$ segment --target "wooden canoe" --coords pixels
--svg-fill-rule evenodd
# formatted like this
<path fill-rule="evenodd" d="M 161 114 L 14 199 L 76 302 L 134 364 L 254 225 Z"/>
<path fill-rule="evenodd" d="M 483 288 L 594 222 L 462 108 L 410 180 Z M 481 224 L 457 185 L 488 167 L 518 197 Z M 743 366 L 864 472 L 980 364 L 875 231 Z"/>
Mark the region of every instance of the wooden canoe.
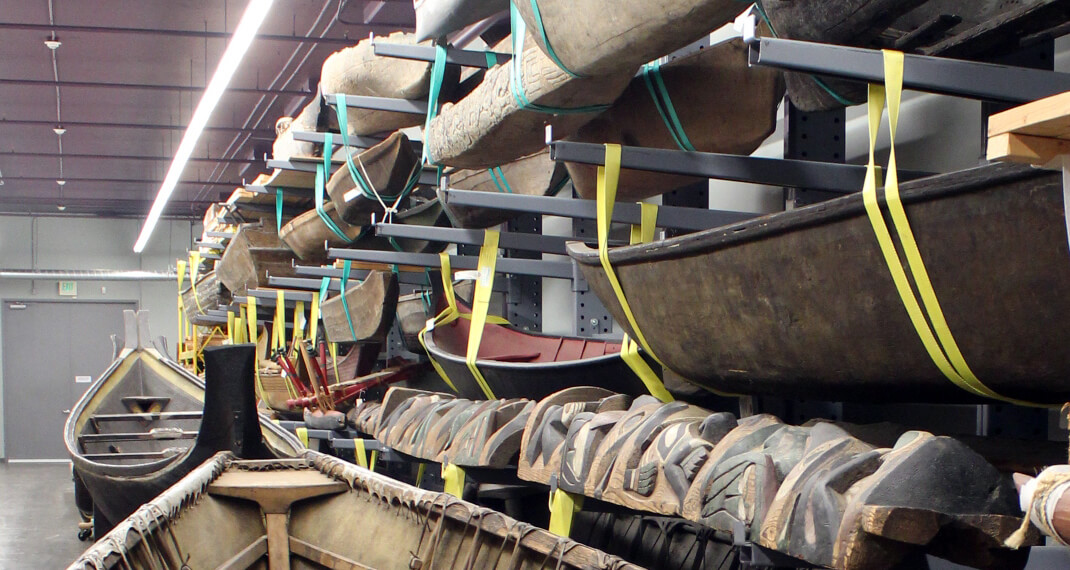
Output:
<path fill-rule="evenodd" d="M 198 277 L 196 287 L 189 286 L 182 292 L 183 306 L 186 318 L 195 325 L 207 325 L 212 323 L 204 319 L 207 315 L 205 311 L 216 308 L 220 305 L 229 305 L 231 301 L 231 294 L 218 279 L 215 271 L 210 271 Z"/>
<path fill-rule="evenodd" d="M 237 461 L 229 454 L 216 455 L 127 520 L 70 566 L 70 570 L 99 570 L 128 567 L 124 561 L 147 566 L 162 558 L 168 567 L 213 568 L 374 568 L 378 570 L 405 570 L 431 567 L 497 569 L 550 567 L 562 570 L 639 570 L 638 566 L 507 516 L 442 493 L 423 490 L 318 452 L 308 451 L 299 460 Z"/>
<path fill-rule="evenodd" d="M 783 75 L 773 68 L 748 66 L 747 49 L 741 40 L 737 39 L 715 45 L 669 62 L 660 68 L 660 74 L 686 137 L 697 151 L 744 155 L 750 155 L 776 128 L 778 106 L 784 95 Z M 660 113 L 642 72 L 632 82 L 611 108 L 580 128 L 567 140 L 600 144 L 615 143 L 646 147 L 679 149 Z M 622 169 L 616 199 L 623 201 L 637 201 L 700 181 L 698 178 Z M 596 195 L 597 166 L 566 163 L 577 193 L 584 198 L 594 199 Z"/>
<path fill-rule="evenodd" d="M 402 341 L 406 349 L 419 355 L 423 350 L 419 342 L 419 333 L 426 325 L 427 320 L 435 316 L 428 293 L 418 292 L 399 296 L 396 310 L 398 323 L 401 330 Z"/>
<path fill-rule="evenodd" d="M 565 166 L 550 159 L 548 150 L 543 150 L 500 166 L 500 172 L 487 169 L 455 171 L 449 175 L 449 187 L 453 189 L 512 193 L 525 195 L 542 196 L 555 194 L 567 183 L 568 175 Z M 452 206 L 448 204 L 444 207 L 455 227 L 468 228 L 488 228 L 503 223 L 516 216 L 518 213 L 488 208 Z"/>
<path fill-rule="evenodd" d="M 324 204 L 324 211 L 345 235 L 349 236 L 352 241 L 344 240 L 327 227 L 314 209 L 294 218 L 281 229 L 279 237 L 300 259 L 318 263 L 325 263 L 326 247 L 370 249 L 394 251 L 394 246 L 388 239 L 375 236 L 364 227 L 351 225 L 340 219 L 331 201 Z M 394 222 L 417 225 L 449 226 L 449 221 L 438 199 L 425 200 L 413 197 L 410 207 L 395 216 Z M 398 238 L 393 241 L 405 252 L 436 253 L 443 250 L 448 244 L 423 240 Z M 360 237 L 363 230 L 366 236 Z"/>
<path fill-rule="evenodd" d="M 221 257 L 216 266 L 216 273 L 220 281 L 234 294 L 239 295 L 250 289 L 268 285 L 268 275 L 280 277 L 295 275 L 293 265 L 295 253 L 281 241 L 274 229 L 259 223 L 257 224 L 242 224 Z M 325 260 L 325 252 L 321 257 Z"/>
<path fill-rule="evenodd" d="M 363 150 L 355 149 L 351 151 L 351 159 L 358 174 L 362 175 L 373 193 L 377 192 L 388 206 L 392 206 L 400 194 L 408 188 L 413 176 L 418 174 L 417 169 L 421 168 L 419 158 L 413 150 L 412 144 L 404 133 L 396 131 L 375 146 Z M 369 196 L 364 193 L 364 188 L 355 182 L 348 167 L 344 166 L 334 172 L 326 184 L 326 191 L 343 221 L 355 225 L 367 225 L 372 214 L 378 214 L 381 218 L 385 211 L 375 195 Z M 407 197 L 399 201 L 399 209 L 408 207 Z"/>
<path fill-rule="evenodd" d="M 206 370 L 204 382 L 159 352 L 151 343 L 147 322 L 148 312 L 124 311 L 126 345 L 74 407 L 65 426 L 64 437 L 75 470 L 94 501 L 94 531 L 98 538 L 121 520 L 219 451 L 232 451 L 249 458 L 295 456 L 303 448 L 296 438 L 257 414 L 253 392 L 253 345 L 207 348 L 204 353 Z"/>
<path fill-rule="evenodd" d="M 879 248 L 858 193 L 824 203 L 649 244 L 611 249 L 609 257 L 644 336 L 663 363 L 690 381 L 719 391 L 809 399 L 889 401 L 974 402 L 978 399 L 949 381 L 932 362 L 906 313 Z M 905 208 L 944 314 L 969 367 L 987 387 L 1005 396 L 1048 404 L 1070 400 L 1070 354 L 1058 348 L 1070 335 L 1070 274 L 1061 178 L 1056 175 L 1014 165 L 992 165 L 910 182 L 900 187 Z M 579 262 L 588 283 L 625 329 L 630 328 L 600 266 L 597 251 L 580 244 L 569 244 L 569 254 Z M 675 284 L 667 298 L 666 281 Z"/>
<path fill-rule="evenodd" d="M 505 325 L 487 324 L 484 330 L 476 364 L 496 398 L 520 398 L 539 399 L 567 387 L 579 385 L 592 385 L 627 394 L 641 394 L 647 391 L 645 386 L 620 357 L 620 342 L 530 333 Z M 462 397 L 472 399 L 487 398 L 466 364 L 470 320 L 458 319 L 447 325 L 438 327 L 422 335 L 429 354 L 444 370 Z M 460 311 L 471 311 L 459 301 Z"/>
<path fill-rule="evenodd" d="M 481 84 L 456 104 L 444 103 L 438 116 L 431 121 L 425 135 L 425 147 L 429 156 L 437 163 L 458 168 L 483 169 L 505 164 L 540 151 L 545 147 L 545 127 L 550 124 L 556 137 L 567 136 L 594 117 L 598 112 L 553 114 L 524 109 L 512 89 L 512 74 L 515 66 L 520 66 L 522 88 L 529 102 L 546 107 L 581 108 L 593 105 L 609 105 L 624 90 L 639 64 L 612 74 L 583 78 L 573 77 L 561 69 L 537 47 L 529 33 L 521 56 L 487 70 Z"/>
<path fill-rule="evenodd" d="M 415 38 L 420 41 L 441 39 L 450 34 L 495 14 L 509 9 L 509 0 L 413 0 L 416 20 Z"/>
<path fill-rule="evenodd" d="M 327 122 L 324 118 L 325 110 L 320 93 L 318 91 L 312 99 L 301 111 L 296 117 L 282 117 L 276 123 L 276 139 L 273 144 L 272 151 L 272 157 L 276 160 L 289 160 L 294 157 L 308 157 L 323 156 L 323 145 L 312 142 L 294 140 L 293 132 L 314 132 L 326 130 Z"/>
<path fill-rule="evenodd" d="M 544 29 L 553 52 L 566 68 L 579 75 L 593 76 L 627 72 L 643 64 L 669 54 L 694 42 L 731 21 L 747 8 L 734 0 L 635 0 L 622 2 L 618 0 L 511 0 L 530 30 Z M 535 34 L 534 41 L 547 56 L 551 52 L 541 35 Z M 541 27 L 532 10 L 535 6 L 541 14 Z"/>
<path fill-rule="evenodd" d="M 1065 22 L 1070 13 L 1064 4 L 1056 0 L 1023 0 L 1012 2 L 979 2 L 972 0 L 955 0 L 940 2 L 917 0 L 763 0 L 762 4 L 778 36 L 783 38 L 879 49 L 885 48 L 922 54 L 974 60 L 994 58 L 1021 50 L 1020 39 L 1024 37 L 1043 37 L 1051 34 L 1051 29 Z M 788 73 L 786 77 L 790 99 L 798 107 L 806 112 L 842 108 L 845 102 L 865 103 L 867 85 L 819 75 L 825 86 L 820 86 L 810 74 Z"/>
<path fill-rule="evenodd" d="M 384 342 L 394 321 L 399 292 L 397 275 L 388 271 L 371 271 L 363 281 L 351 283 L 344 293 L 345 306 L 342 295 L 331 296 L 320 306 L 325 335 L 330 342 Z M 346 311 L 348 305 L 348 317 Z"/>
<path fill-rule="evenodd" d="M 319 91 L 327 98 L 340 94 L 427 100 L 430 80 L 431 64 L 427 62 L 375 56 L 372 42 L 431 46 L 430 42 L 416 42 L 413 34 L 396 32 L 388 35 L 359 41 L 356 45 L 331 54 L 323 63 Z M 382 132 L 392 132 L 402 128 L 420 125 L 424 120 L 423 116 L 416 114 L 382 111 L 349 107 L 346 112 L 350 135 L 370 135 Z M 333 131 L 338 132 L 337 120 L 333 119 Z"/>

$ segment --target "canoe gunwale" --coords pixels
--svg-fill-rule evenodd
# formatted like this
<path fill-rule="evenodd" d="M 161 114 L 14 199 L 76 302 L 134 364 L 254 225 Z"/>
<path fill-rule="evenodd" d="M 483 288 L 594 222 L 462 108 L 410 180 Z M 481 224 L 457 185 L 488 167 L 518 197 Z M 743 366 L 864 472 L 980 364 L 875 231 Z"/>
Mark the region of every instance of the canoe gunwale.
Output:
<path fill-rule="evenodd" d="M 612 265 L 624 265 L 662 261 L 709 253 L 717 250 L 818 226 L 865 214 L 861 192 L 792 210 L 777 212 L 731 224 L 646 244 L 609 248 L 609 258 Z M 1015 164 L 991 164 L 965 170 L 919 179 L 899 185 L 903 204 L 934 200 L 985 189 L 989 186 L 1049 176 L 1050 172 Z M 570 257 L 583 265 L 600 266 L 597 248 L 592 248 L 581 242 L 570 242 L 567 247 Z M 886 201 L 882 192 L 878 194 L 878 203 L 886 210 Z"/>

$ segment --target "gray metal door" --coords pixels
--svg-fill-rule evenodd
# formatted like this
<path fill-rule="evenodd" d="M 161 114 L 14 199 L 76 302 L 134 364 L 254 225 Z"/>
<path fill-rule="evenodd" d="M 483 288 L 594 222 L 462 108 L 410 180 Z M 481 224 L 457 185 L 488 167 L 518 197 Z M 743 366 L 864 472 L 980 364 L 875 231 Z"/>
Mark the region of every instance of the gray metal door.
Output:
<path fill-rule="evenodd" d="M 46 302 L 20 302 L 6 301 L 2 308 L 3 351 L 4 433 L 6 457 L 16 460 L 45 459 L 68 459 L 63 440 L 63 426 L 70 409 L 85 390 L 108 365 L 112 355 L 111 334 L 122 335 L 122 310 L 136 308 L 136 303 Z"/>

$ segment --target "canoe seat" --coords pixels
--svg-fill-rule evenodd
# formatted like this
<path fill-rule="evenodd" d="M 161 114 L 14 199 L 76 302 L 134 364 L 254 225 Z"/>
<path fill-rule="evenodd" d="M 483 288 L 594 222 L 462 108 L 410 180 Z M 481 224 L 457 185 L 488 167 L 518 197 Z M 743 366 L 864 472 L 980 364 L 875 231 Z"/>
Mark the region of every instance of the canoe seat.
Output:
<path fill-rule="evenodd" d="M 94 422 L 129 421 L 136 420 L 144 421 L 200 419 L 203 415 L 201 411 L 187 411 L 185 412 L 156 412 L 113 414 L 98 414 L 90 416 L 90 420 Z"/>
<path fill-rule="evenodd" d="M 176 428 L 156 428 L 147 432 L 119 433 L 91 434 L 79 434 L 79 442 L 83 444 L 92 443 L 126 441 L 153 440 L 167 440 L 192 439 L 197 436 L 198 431 L 187 431 Z"/>
<path fill-rule="evenodd" d="M 177 448 L 170 448 L 165 450 L 156 452 L 119 452 L 101 453 L 83 454 L 82 457 L 88 460 L 97 461 L 116 459 L 127 460 L 143 460 L 162 459 L 180 454 L 185 450 Z"/>
<path fill-rule="evenodd" d="M 123 404 L 131 413 L 152 413 L 162 411 L 170 401 L 170 397 L 154 396 L 129 396 L 120 398 Z"/>

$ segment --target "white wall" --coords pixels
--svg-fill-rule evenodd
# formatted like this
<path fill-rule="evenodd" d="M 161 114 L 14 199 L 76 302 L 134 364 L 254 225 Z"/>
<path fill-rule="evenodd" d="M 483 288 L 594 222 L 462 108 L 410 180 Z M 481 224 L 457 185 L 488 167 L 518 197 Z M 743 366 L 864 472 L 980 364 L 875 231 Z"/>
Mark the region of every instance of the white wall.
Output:
<path fill-rule="evenodd" d="M 163 271 L 174 267 L 176 258 L 184 257 L 194 237 L 200 235 L 200 222 L 162 220 L 143 255 L 133 253 L 132 248 L 140 228 L 141 220 L 59 217 L 0 216 L 0 269 L 91 269 Z M 77 285 L 77 300 L 135 301 L 141 309 L 149 309 L 152 334 L 166 336 L 171 352 L 177 341 L 176 283 L 172 281 L 154 282 L 121 282 L 79 281 Z M 59 299 L 57 280 L 21 280 L 0 278 L 0 301 Z M 4 457 L 2 358 L 0 353 L 0 457 Z M 5 332 L 0 321 L 0 340 Z"/>

